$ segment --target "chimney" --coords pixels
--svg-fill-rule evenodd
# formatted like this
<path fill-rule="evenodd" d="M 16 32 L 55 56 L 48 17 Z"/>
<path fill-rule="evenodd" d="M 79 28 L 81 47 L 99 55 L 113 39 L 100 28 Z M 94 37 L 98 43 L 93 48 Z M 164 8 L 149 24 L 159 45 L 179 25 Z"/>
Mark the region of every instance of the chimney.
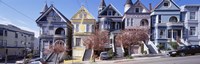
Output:
<path fill-rule="evenodd" d="M 149 3 L 149 7 L 150 13 L 152 10 L 152 5 L 153 4 Z"/>

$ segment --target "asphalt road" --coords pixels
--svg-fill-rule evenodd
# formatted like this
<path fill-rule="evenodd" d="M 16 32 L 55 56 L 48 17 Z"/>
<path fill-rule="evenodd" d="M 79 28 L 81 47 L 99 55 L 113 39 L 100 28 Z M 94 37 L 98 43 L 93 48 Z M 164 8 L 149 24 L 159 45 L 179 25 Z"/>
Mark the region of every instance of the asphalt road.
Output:
<path fill-rule="evenodd" d="M 134 60 L 128 61 L 117 63 L 115 64 L 200 64 L 200 55 L 195 55 L 191 56 L 179 57 L 171 57 L 157 58 L 152 58 L 140 60 Z"/>

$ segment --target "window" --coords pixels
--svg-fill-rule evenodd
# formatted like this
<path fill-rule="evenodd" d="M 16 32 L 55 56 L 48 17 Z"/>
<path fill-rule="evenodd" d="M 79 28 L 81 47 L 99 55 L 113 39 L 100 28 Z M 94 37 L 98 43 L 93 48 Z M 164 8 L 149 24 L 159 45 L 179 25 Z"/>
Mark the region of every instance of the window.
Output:
<path fill-rule="evenodd" d="M 159 15 L 158 23 L 161 23 L 161 15 Z"/>
<path fill-rule="evenodd" d="M 164 4 L 165 7 L 168 7 L 169 5 L 169 1 L 165 1 Z"/>
<path fill-rule="evenodd" d="M 135 11 L 137 13 L 139 13 L 139 8 L 136 8 Z"/>
<path fill-rule="evenodd" d="M 80 46 L 81 40 L 81 38 L 76 38 L 76 46 Z"/>
<path fill-rule="evenodd" d="M 15 34 L 15 38 L 18 38 L 18 34 L 16 32 Z"/>
<path fill-rule="evenodd" d="M 129 26 L 129 19 L 127 17 L 127 26 Z"/>
<path fill-rule="evenodd" d="M 0 36 L 3 36 L 3 29 L 0 29 Z"/>
<path fill-rule="evenodd" d="M 140 23 L 140 26 L 148 26 L 149 24 L 147 19 L 142 19 Z"/>
<path fill-rule="evenodd" d="M 90 25 L 88 24 L 86 24 L 86 32 L 89 32 L 90 29 L 89 28 Z"/>
<path fill-rule="evenodd" d="M 76 32 L 79 32 L 79 24 L 76 24 Z"/>
<path fill-rule="evenodd" d="M 194 27 L 190 27 L 190 35 L 196 35 L 196 28 Z"/>
<path fill-rule="evenodd" d="M 194 20 L 195 18 L 195 12 L 190 12 L 190 19 Z"/>
<path fill-rule="evenodd" d="M 168 30 L 168 38 L 172 38 L 172 34 L 171 36 L 172 32 L 171 30 Z"/>
<path fill-rule="evenodd" d="M 107 15 L 109 16 L 113 16 L 111 15 L 113 14 L 111 10 L 109 11 L 107 11 Z"/>
<path fill-rule="evenodd" d="M 133 26 L 133 19 L 131 19 L 131 26 Z"/>
<path fill-rule="evenodd" d="M 7 36 L 7 31 L 5 31 L 5 36 Z"/>
<path fill-rule="evenodd" d="M 87 16 L 87 14 L 83 12 L 80 14 L 79 13 L 79 18 L 86 18 Z"/>
<path fill-rule="evenodd" d="M 160 36 L 160 38 L 165 38 L 165 30 L 160 30 L 159 34 Z"/>
<path fill-rule="evenodd" d="M 178 22 L 178 20 L 175 16 L 171 16 L 173 17 L 170 17 L 169 22 Z"/>

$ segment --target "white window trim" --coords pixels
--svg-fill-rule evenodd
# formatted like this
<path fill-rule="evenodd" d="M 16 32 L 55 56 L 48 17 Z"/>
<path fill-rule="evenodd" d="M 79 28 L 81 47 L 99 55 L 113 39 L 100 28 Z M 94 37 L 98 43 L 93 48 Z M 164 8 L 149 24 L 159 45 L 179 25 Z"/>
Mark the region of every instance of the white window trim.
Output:
<path fill-rule="evenodd" d="M 197 12 L 195 11 L 190 11 L 189 14 L 189 20 L 195 20 L 199 17 L 197 17 Z M 196 13 L 195 14 L 195 18 L 193 19 L 190 18 L 192 12 Z"/>
<path fill-rule="evenodd" d="M 198 33 L 197 29 L 198 28 L 194 26 L 190 26 L 189 29 L 189 36 L 197 36 L 197 31 Z M 191 28 L 191 27 L 195 27 L 195 34 L 193 35 L 190 34 Z"/>
<path fill-rule="evenodd" d="M 165 39 L 166 37 L 166 30 L 163 29 L 159 29 L 159 34 L 158 32 L 159 36 L 160 39 Z M 163 31 L 163 38 L 160 34 L 161 30 Z"/>

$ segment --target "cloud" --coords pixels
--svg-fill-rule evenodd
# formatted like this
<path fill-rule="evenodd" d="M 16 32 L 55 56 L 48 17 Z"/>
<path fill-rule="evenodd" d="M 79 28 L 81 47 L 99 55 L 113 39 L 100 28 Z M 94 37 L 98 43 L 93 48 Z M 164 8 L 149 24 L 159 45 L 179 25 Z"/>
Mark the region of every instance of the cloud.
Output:
<path fill-rule="evenodd" d="M 13 25 L 23 30 L 30 31 L 30 32 L 34 32 L 35 36 L 35 37 L 39 37 L 39 30 L 35 30 L 28 27 L 23 26 L 20 24 L 27 25 L 26 23 L 20 20 L 16 21 L 20 23 L 16 23 L 18 24 L 12 22 L 11 20 L 0 16 L 0 24 L 8 25 L 9 24 Z"/>

